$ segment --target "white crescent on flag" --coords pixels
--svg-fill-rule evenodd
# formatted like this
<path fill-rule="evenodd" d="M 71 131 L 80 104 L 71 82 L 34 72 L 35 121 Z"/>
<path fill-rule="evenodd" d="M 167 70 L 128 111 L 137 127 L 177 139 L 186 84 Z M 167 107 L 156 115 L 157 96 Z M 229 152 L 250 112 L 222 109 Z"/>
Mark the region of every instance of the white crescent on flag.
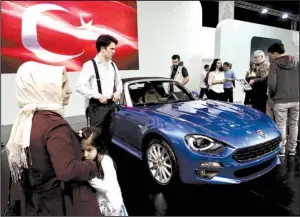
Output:
<path fill-rule="evenodd" d="M 79 14 L 80 18 L 81 26 L 77 27 L 67 24 L 65 24 L 48 16 L 42 15 L 41 13 L 46 11 L 55 10 L 67 12 L 71 14 L 71 12 L 64 8 L 58 5 L 52 4 L 37 4 L 27 8 L 23 8 L 24 11 L 22 15 L 22 28 L 21 37 L 22 43 L 24 47 L 32 52 L 40 59 L 44 61 L 55 63 L 61 62 L 78 57 L 84 53 L 84 51 L 78 54 L 74 55 L 62 55 L 51 52 L 45 49 L 40 45 L 38 41 L 37 30 L 37 23 L 45 27 L 51 28 L 55 27 L 56 31 L 71 35 L 79 39 L 94 41 L 102 34 L 108 34 L 114 36 L 119 42 L 118 46 L 122 46 L 127 45 L 135 49 L 138 49 L 137 41 L 132 38 L 125 35 L 110 28 L 106 26 L 98 25 L 92 25 L 93 20 L 86 23 L 84 21 L 81 14 Z"/>
<path fill-rule="evenodd" d="M 37 23 L 37 19 L 41 13 L 46 11 L 53 10 L 57 10 L 64 11 L 70 13 L 69 11 L 57 5 L 51 4 L 38 4 L 30 7 L 25 10 L 22 16 L 22 32 L 21 39 L 24 47 L 32 52 L 40 59 L 49 62 L 61 62 L 66 61 L 66 60 L 75 58 L 83 54 L 83 50 L 80 54 L 72 55 L 64 55 L 56 54 L 46 50 L 40 46 L 37 36 L 37 28 L 36 30 Z"/>

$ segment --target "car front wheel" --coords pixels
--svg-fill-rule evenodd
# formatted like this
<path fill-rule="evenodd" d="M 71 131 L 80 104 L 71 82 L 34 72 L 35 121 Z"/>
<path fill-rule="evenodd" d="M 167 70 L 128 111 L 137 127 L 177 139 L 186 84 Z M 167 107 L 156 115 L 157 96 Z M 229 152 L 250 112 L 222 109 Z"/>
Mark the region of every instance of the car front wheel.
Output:
<path fill-rule="evenodd" d="M 177 173 L 177 166 L 176 159 L 174 153 L 170 147 L 165 141 L 156 139 L 153 139 L 149 144 L 149 145 L 146 151 L 146 158 L 148 170 L 151 176 L 159 185 L 164 186 L 168 185 L 176 179 Z"/>

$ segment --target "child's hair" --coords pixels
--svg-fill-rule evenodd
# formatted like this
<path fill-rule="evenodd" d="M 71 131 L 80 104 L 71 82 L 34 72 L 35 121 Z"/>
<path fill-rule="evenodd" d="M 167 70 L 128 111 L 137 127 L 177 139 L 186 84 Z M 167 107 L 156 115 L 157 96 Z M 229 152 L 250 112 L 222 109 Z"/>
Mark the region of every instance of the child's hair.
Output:
<path fill-rule="evenodd" d="M 90 145 L 97 149 L 97 153 L 103 155 L 107 153 L 107 148 L 105 144 L 104 143 L 101 131 L 96 128 L 92 127 L 85 127 L 79 131 L 79 138 L 80 142 L 83 140 L 89 140 Z M 96 159 L 96 163 L 98 170 L 98 178 L 101 178 L 101 180 L 104 176 L 104 172 L 100 161 L 99 163 Z"/>

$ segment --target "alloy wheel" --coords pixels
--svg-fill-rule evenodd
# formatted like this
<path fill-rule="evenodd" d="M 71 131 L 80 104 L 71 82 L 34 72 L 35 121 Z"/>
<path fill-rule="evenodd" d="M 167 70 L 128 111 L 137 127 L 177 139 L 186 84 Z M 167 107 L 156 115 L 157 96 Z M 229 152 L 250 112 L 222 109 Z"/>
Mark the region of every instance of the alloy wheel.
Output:
<path fill-rule="evenodd" d="M 156 181 L 157 182 L 162 185 L 167 185 L 170 181 L 171 180 L 173 171 L 171 158 L 166 148 L 160 144 L 154 143 L 152 144 L 151 144 L 147 151 L 147 154 L 148 168 L 152 176 Z"/>

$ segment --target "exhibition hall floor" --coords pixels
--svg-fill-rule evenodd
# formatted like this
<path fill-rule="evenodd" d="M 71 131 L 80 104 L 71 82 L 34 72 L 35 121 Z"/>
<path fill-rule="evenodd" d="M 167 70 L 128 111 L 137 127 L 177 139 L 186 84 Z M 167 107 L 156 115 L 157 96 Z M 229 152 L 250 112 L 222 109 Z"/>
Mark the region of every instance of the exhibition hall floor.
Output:
<path fill-rule="evenodd" d="M 300 201 L 299 197 L 300 193 L 299 184 L 299 153 L 293 157 L 286 156 L 282 161 L 282 165 L 270 173 L 256 180 L 242 185 L 220 186 L 197 186 L 177 185 L 165 190 L 162 190 L 153 185 L 152 181 L 142 169 L 141 163 L 136 159 L 119 148 L 115 148 L 113 156 L 117 165 L 117 171 L 120 184 L 123 194 L 124 201 L 130 215 L 230 215 L 296 215 L 300 215 L 299 207 Z M 8 169 L 7 158 L 5 148 L 1 147 L 1 214 L 7 201 L 8 187 Z M 69 121 L 75 130 L 77 130 L 84 126 L 84 118 Z M 20 193 L 16 185 L 13 185 L 12 192 L 12 199 L 20 198 Z M 6 139 L 3 140 L 3 132 L 1 141 L 5 144 Z"/>

